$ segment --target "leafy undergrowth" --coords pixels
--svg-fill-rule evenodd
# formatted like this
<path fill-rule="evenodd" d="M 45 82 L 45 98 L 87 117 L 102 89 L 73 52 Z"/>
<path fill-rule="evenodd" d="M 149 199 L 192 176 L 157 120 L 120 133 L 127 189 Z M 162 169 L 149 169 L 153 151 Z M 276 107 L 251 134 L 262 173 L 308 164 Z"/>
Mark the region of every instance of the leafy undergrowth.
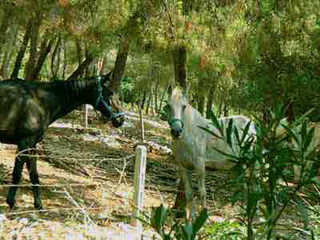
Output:
<path fill-rule="evenodd" d="M 134 148 L 140 141 L 140 123 L 137 115 L 129 114 L 124 126 L 119 129 L 114 129 L 99 119 L 94 114 L 90 115 L 90 129 L 83 128 L 81 112 L 75 111 L 72 114 L 61 120 L 47 130 L 44 141 L 38 144 L 38 168 L 42 189 L 42 199 L 45 208 L 43 212 L 35 211 L 28 173 L 24 170 L 21 184 L 28 185 L 19 189 L 16 199 L 17 207 L 14 212 L 10 212 L 5 202 L 16 153 L 16 146 L 0 144 L 0 239 L 120 239 L 140 239 L 139 232 L 130 226 L 132 207 L 134 164 Z M 178 171 L 176 166 L 172 165 L 172 160 L 169 149 L 170 145 L 170 136 L 167 123 L 154 118 L 145 118 L 145 134 L 148 145 L 148 155 L 145 192 L 145 214 L 151 216 L 152 210 L 162 203 L 170 207 L 174 202 L 177 187 Z M 242 217 L 240 206 L 231 205 L 231 197 L 237 190 L 232 177 L 229 172 L 208 172 L 206 177 L 207 197 L 207 205 L 209 212 L 209 219 L 199 236 L 205 239 L 243 239 L 243 232 L 245 228 L 242 224 Z M 293 205 L 285 216 L 283 223 L 284 232 L 288 232 L 289 239 L 299 239 L 298 228 L 303 226 L 297 222 L 297 206 Z M 160 237 L 147 225 L 143 225 L 143 239 L 157 239 Z M 311 223 L 319 232 L 319 216 L 315 212 Z M 173 223 L 173 214 L 168 224 Z M 312 197 L 306 193 L 306 200 Z"/>

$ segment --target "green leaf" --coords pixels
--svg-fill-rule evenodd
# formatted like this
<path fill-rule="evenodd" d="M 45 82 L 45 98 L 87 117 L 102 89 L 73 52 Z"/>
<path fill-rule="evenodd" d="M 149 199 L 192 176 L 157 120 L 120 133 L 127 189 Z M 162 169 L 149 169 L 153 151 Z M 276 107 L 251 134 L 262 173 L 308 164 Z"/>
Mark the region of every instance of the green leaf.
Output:
<path fill-rule="evenodd" d="M 238 145 L 241 145 L 240 139 L 239 132 L 237 127 L 234 127 L 233 132 L 234 134 Z"/>
<path fill-rule="evenodd" d="M 285 125 L 282 125 L 286 131 L 289 136 L 294 139 L 295 142 L 300 146 L 301 146 L 301 143 L 299 139 L 292 129 L 289 127 Z"/>
<path fill-rule="evenodd" d="M 304 225 L 306 228 L 309 224 L 309 221 L 308 210 L 305 204 L 302 203 L 302 201 L 298 201 L 298 204 L 299 208 L 302 218 Z"/>
<path fill-rule="evenodd" d="M 234 130 L 233 125 L 233 119 L 230 119 L 227 127 L 226 133 L 227 141 L 228 145 L 232 148 L 232 138 L 233 128 Z"/>
<path fill-rule="evenodd" d="M 238 162 L 237 159 L 238 161 L 238 156 L 224 152 L 219 149 L 216 147 L 210 147 L 219 153 L 229 158 L 230 161 Z"/>
<path fill-rule="evenodd" d="M 193 222 L 192 224 L 193 226 L 193 233 L 195 236 L 197 232 L 202 228 L 209 216 L 208 215 L 207 209 L 205 208 L 204 208 Z"/>
<path fill-rule="evenodd" d="M 303 122 L 306 118 L 307 116 L 311 114 L 314 110 L 314 108 L 312 108 L 309 110 L 304 114 L 294 121 L 294 123 L 290 126 L 295 127 L 301 124 L 301 122 Z"/>
<path fill-rule="evenodd" d="M 306 140 L 307 134 L 307 125 L 305 121 L 304 121 L 302 125 L 300 130 L 301 140 L 302 145 L 303 149 L 303 151 L 307 150 L 304 148 L 304 144 Z"/>
<path fill-rule="evenodd" d="M 167 211 L 166 207 L 162 206 L 164 205 L 162 203 L 160 206 L 156 208 L 155 213 L 152 219 L 151 220 L 151 224 L 153 228 L 160 232 L 163 227 L 167 217 Z"/>
<path fill-rule="evenodd" d="M 242 148 L 242 152 L 248 152 L 252 147 L 255 142 L 255 140 L 252 136 L 251 138 L 247 138 L 249 139 L 244 143 L 246 144 L 243 144 L 241 148 Z"/>
<path fill-rule="evenodd" d="M 308 132 L 306 138 L 304 142 L 304 150 L 307 150 L 310 145 L 312 141 L 314 136 L 315 129 L 313 126 Z"/>
<path fill-rule="evenodd" d="M 191 240 L 195 239 L 193 237 L 193 227 L 191 223 L 189 222 L 188 221 L 185 225 L 181 226 L 181 230 L 183 235 L 183 239 L 186 240 Z"/>
<path fill-rule="evenodd" d="M 248 132 L 250 128 L 252 122 L 251 121 L 247 123 L 242 133 L 241 144 L 243 143 L 246 138 L 246 137 L 248 134 Z"/>
<path fill-rule="evenodd" d="M 211 119 L 212 122 L 214 126 L 215 127 L 217 128 L 222 136 L 224 135 L 223 132 L 223 128 L 219 122 L 218 118 L 216 116 L 213 111 L 210 111 Z"/>
<path fill-rule="evenodd" d="M 215 137 L 220 138 L 218 139 L 223 139 L 223 137 L 218 135 L 213 131 L 206 127 L 203 127 L 199 125 L 198 127 L 203 130 L 210 134 L 211 134 Z"/>

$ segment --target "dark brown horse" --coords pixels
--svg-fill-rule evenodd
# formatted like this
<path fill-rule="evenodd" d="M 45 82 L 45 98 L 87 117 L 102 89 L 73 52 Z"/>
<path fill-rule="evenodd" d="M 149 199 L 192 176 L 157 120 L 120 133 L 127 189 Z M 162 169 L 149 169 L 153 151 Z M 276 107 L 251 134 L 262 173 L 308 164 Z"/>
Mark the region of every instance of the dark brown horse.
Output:
<path fill-rule="evenodd" d="M 90 80 L 56 81 L 48 83 L 44 82 L 26 81 L 20 79 L 0 81 L 0 143 L 16 144 L 20 153 L 25 153 L 17 156 L 15 162 L 12 181 L 13 185 L 18 185 L 21 179 L 23 166 L 25 162 L 29 172 L 30 179 L 33 185 L 34 205 L 37 209 L 42 209 L 39 185 L 39 178 L 37 169 L 36 158 L 30 156 L 35 148 L 37 143 L 43 139 L 45 131 L 52 122 L 64 116 L 83 104 L 90 104 L 112 122 L 115 127 L 120 127 L 123 123 L 124 119 L 123 114 L 119 113 L 119 108 L 114 106 L 113 102 L 114 93 L 107 88 L 106 83 L 111 73 L 102 78 L 98 77 Z M 11 210 L 15 203 L 15 198 L 18 186 L 12 186 L 9 190 L 7 202 Z"/>

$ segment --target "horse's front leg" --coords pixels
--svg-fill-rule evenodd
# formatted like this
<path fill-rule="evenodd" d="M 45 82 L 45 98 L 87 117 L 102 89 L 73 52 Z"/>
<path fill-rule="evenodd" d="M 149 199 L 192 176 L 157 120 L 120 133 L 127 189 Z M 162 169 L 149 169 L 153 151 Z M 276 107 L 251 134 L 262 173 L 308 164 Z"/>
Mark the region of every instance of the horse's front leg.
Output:
<path fill-rule="evenodd" d="M 41 199 L 41 194 L 39 185 L 40 185 L 39 177 L 37 169 L 37 157 L 33 155 L 31 155 L 31 157 L 26 160 L 27 166 L 29 173 L 30 180 L 33 185 L 32 190 L 33 188 L 34 200 L 34 204 L 35 208 L 39 210 L 43 209 L 43 207 Z M 30 154 L 35 154 L 35 152 L 34 151 L 30 151 Z"/>
<path fill-rule="evenodd" d="M 193 200 L 192 181 L 192 171 L 187 169 L 183 167 L 180 167 L 180 173 L 181 181 L 183 181 L 184 185 L 185 194 L 186 198 L 186 218 L 189 220 L 191 220 L 192 216 L 193 205 L 192 207 Z"/>
<path fill-rule="evenodd" d="M 9 206 L 10 210 L 11 210 L 14 208 L 15 202 L 16 193 L 18 189 L 18 186 L 21 180 L 23 167 L 24 165 L 25 160 L 21 157 L 18 155 L 17 155 L 14 166 L 12 180 L 12 185 L 14 185 L 9 188 L 8 196 L 6 201 Z"/>
<path fill-rule="evenodd" d="M 196 170 L 196 171 L 198 182 L 199 193 L 200 201 L 203 210 L 206 206 L 206 196 L 205 179 L 205 159 L 200 159 L 201 163 Z"/>
<path fill-rule="evenodd" d="M 173 208 L 174 209 L 184 209 L 186 205 L 186 199 L 184 187 L 184 183 L 182 179 L 180 171 L 179 172 L 179 178 L 178 189 L 175 202 Z"/>

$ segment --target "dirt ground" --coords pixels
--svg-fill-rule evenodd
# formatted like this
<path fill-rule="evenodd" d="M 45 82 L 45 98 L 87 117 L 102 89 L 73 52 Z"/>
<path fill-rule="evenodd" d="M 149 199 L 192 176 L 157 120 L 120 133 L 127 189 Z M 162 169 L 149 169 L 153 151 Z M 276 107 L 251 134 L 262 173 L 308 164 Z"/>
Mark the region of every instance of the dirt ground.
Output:
<path fill-rule="evenodd" d="M 33 205 L 33 197 L 27 170 L 24 168 L 22 185 L 19 189 L 16 199 L 16 208 L 14 212 L 10 212 L 5 202 L 9 186 L 11 182 L 14 159 L 17 153 L 14 145 L 0 144 L 0 240 L 15 239 L 109 239 L 141 239 L 138 232 L 130 226 L 132 207 L 135 147 L 141 140 L 140 122 L 137 114 L 128 113 L 124 126 L 119 129 L 114 129 L 100 119 L 92 112 L 89 119 L 89 128 L 84 128 L 82 112 L 74 111 L 73 113 L 51 125 L 45 135 L 45 139 L 37 145 L 38 168 L 42 189 L 42 200 L 45 209 L 41 212 L 36 211 Z M 145 137 L 148 144 L 148 151 L 145 190 L 145 202 L 144 213 L 150 216 L 152 209 L 163 203 L 169 207 L 173 206 L 176 194 L 178 174 L 177 167 L 173 165 L 170 150 L 170 135 L 167 123 L 155 118 L 145 117 Z M 212 172 L 208 171 L 206 177 L 207 199 L 207 206 L 209 210 L 210 220 L 207 224 L 214 222 L 231 221 L 238 221 L 242 218 L 238 205 L 231 205 L 230 201 L 236 190 L 232 176 L 229 172 Z M 155 236 L 159 237 L 151 228 L 144 224 L 142 233 L 145 239 L 151 239 Z M 287 216 L 287 220 L 294 221 L 295 216 Z"/>
<path fill-rule="evenodd" d="M 74 112 L 67 117 L 56 122 L 47 130 L 44 140 L 37 145 L 38 165 L 38 170 L 42 187 L 42 199 L 45 209 L 40 213 L 34 210 L 33 197 L 27 170 L 24 168 L 22 185 L 27 185 L 20 187 L 16 199 L 16 210 L 10 213 L 5 201 L 11 181 L 14 159 L 17 153 L 14 145 L 0 144 L 0 239 L 139 239 L 136 231 L 129 225 L 132 208 L 134 164 L 135 153 L 134 148 L 140 141 L 140 125 L 138 116 L 130 113 L 124 126 L 119 129 L 114 129 L 97 118 L 95 114 L 90 115 L 90 128 L 86 129 L 81 126 L 82 112 Z M 170 149 L 170 137 L 167 123 L 160 120 L 149 120 L 145 118 L 145 135 L 148 147 L 145 200 L 145 211 L 148 215 L 152 209 L 163 203 L 169 207 L 173 205 L 177 188 L 176 183 L 178 176 L 177 167 L 171 164 Z M 208 193 L 208 205 L 212 215 L 227 217 L 222 209 L 231 207 L 227 203 L 231 193 L 220 187 L 231 184 L 225 174 L 210 174 L 207 178 Z M 155 233 L 151 231 L 149 227 L 144 225 L 144 239 L 151 238 Z"/>

